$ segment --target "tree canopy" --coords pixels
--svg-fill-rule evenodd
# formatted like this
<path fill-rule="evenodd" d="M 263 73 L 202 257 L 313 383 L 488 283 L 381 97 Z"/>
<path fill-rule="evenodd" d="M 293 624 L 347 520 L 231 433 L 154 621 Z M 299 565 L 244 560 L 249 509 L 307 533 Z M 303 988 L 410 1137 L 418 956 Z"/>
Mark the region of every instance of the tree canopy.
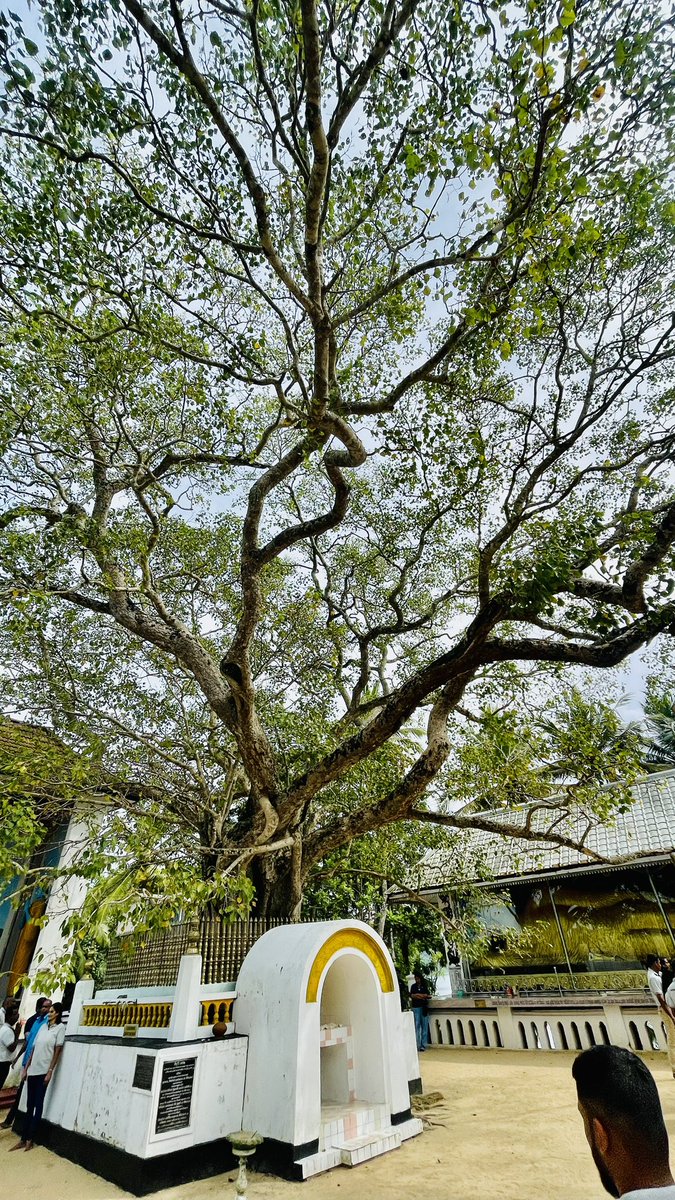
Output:
<path fill-rule="evenodd" d="M 6 710 L 48 722 L 68 743 L 102 757 L 127 826 L 132 819 L 139 870 L 150 870 L 162 844 L 167 865 L 193 858 L 218 897 L 238 873 L 254 884 L 259 912 L 297 914 L 307 874 L 353 839 L 410 819 L 451 828 L 486 827 L 485 803 L 452 804 L 460 746 L 468 766 L 483 711 L 552 709 L 562 739 L 560 693 L 574 668 L 612 668 L 675 626 L 674 415 L 673 21 L 659 4 L 577 0 L 439 4 L 430 0 L 146 0 L 39 0 L 39 32 L 11 13 L 0 15 L 0 443 L 0 589 Z M 568 800 L 605 812 L 606 760 L 583 751 L 584 764 Z M 480 736 L 504 747 L 492 724 Z"/>

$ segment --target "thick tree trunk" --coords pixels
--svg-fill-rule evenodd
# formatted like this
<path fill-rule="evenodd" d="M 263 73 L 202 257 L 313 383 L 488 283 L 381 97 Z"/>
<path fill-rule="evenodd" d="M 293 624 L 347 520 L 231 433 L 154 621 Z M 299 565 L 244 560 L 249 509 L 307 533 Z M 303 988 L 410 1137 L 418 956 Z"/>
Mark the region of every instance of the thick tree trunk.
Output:
<path fill-rule="evenodd" d="M 294 855 L 281 854 L 258 857 L 251 866 L 250 875 L 256 890 L 254 915 L 287 918 L 289 922 L 296 921 L 300 918 L 304 878 L 299 869 Z"/>

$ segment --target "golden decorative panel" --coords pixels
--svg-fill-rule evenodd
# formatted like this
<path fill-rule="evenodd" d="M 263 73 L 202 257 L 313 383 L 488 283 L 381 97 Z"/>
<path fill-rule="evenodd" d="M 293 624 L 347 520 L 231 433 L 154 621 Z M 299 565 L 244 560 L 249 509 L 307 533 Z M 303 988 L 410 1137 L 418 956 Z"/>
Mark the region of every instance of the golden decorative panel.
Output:
<path fill-rule="evenodd" d="M 329 937 L 317 954 L 311 968 L 306 991 L 306 1003 L 313 1003 L 317 1001 L 320 980 L 325 967 L 333 956 L 341 949 L 351 949 L 358 950 L 368 958 L 375 968 L 383 993 L 393 992 L 396 988 L 392 972 L 386 957 L 379 943 L 363 930 L 345 929 L 338 931 Z"/>
<path fill-rule="evenodd" d="M 107 1028 L 115 1028 L 133 1025 L 145 1028 L 169 1028 L 173 1004 L 168 1001 L 157 1002 L 118 1004 L 87 1004 L 83 1006 L 82 1025 L 86 1027 Z"/>
<path fill-rule="evenodd" d="M 638 989 L 644 989 L 646 985 L 645 971 L 626 970 L 622 971 L 592 972 L 575 973 L 570 977 L 569 973 L 561 971 L 559 973 L 523 974 L 510 973 L 497 977 L 473 976 L 472 981 L 473 991 L 502 992 L 505 986 L 526 990 L 541 989 L 548 991 L 557 991 L 561 987 L 568 992 L 573 987 L 579 991 L 614 991 Z"/>

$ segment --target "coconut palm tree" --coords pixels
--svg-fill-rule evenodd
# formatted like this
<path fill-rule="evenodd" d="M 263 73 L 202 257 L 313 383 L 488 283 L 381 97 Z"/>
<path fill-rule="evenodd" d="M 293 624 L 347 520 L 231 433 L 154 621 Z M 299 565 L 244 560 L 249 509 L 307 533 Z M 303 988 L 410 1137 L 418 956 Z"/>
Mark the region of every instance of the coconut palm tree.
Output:
<path fill-rule="evenodd" d="M 658 694 L 650 693 L 645 701 L 645 723 L 648 734 L 645 762 L 648 768 L 652 770 L 675 765 L 675 698 L 667 693 Z"/>

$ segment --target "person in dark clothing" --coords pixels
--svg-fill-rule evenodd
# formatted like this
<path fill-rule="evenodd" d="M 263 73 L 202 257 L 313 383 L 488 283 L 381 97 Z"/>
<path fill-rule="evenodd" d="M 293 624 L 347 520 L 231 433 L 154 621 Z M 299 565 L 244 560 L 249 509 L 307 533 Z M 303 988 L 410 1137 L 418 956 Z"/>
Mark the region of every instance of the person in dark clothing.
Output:
<path fill-rule="evenodd" d="M 40 996 L 36 1003 L 35 1013 L 27 1019 L 24 1028 L 24 1034 L 27 1039 L 36 1021 L 40 1019 L 45 1019 L 48 1014 L 51 1007 L 51 999 L 44 996 Z"/>
<path fill-rule="evenodd" d="M 418 970 L 414 974 L 414 981 L 410 988 L 410 999 L 415 1021 L 416 1038 L 418 1051 L 424 1051 L 428 1040 L 428 1005 L 431 994 L 430 986 Z"/>

